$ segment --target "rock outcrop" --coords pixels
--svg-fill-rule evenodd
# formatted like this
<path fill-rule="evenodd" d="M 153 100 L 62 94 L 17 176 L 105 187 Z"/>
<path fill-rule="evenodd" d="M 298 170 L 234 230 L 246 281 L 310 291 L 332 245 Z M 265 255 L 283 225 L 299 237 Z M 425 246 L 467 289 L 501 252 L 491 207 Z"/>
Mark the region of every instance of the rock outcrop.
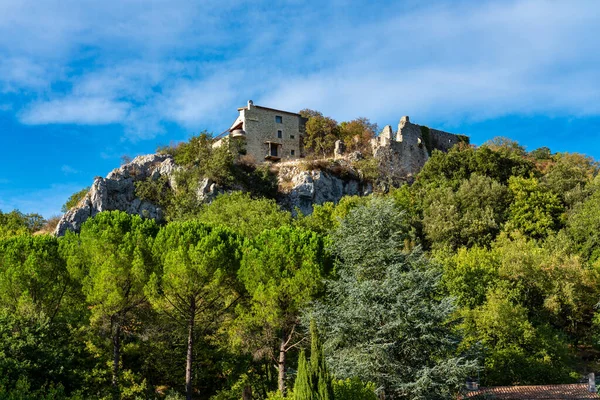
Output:
<path fill-rule="evenodd" d="M 171 156 L 154 154 L 136 157 L 133 161 L 113 171 L 105 178 L 97 177 L 88 193 L 77 206 L 63 215 L 56 228 L 55 235 L 62 236 L 69 230 L 78 232 L 82 224 L 89 218 L 103 211 L 119 210 L 159 220 L 163 219 L 163 211 L 151 202 L 139 199 L 135 194 L 135 182 L 150 179 L 157 179 L 162 176 L 167 176 L 172 187 L 175 185 L 173 174 L 177 167 Z"/>
<path fill-rule="evenodd" d="M 320 205 L 329 202 L 338 203 L 343 196 L 352 195 L 367 195 L 372 193 L 373 189 L 372 184 L 362 182 L 358 177 L 354 178 L 344 178 L 337 176 L 331 172 L 320 170 L 315 170 L 303 171 L 296 165 L 280 168 L 278 177 L 281 190 L 280 203 L 294 213 L 298 210 L 305 215 L 312 214 L 314 204 Z"/>

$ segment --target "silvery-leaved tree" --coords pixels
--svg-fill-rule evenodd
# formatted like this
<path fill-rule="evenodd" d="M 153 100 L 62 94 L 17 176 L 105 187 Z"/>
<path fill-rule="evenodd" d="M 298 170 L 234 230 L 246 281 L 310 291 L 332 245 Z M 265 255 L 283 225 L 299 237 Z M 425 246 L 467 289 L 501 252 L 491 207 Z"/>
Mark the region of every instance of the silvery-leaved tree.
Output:
<path fill-rule="evenodd" d="M 410 230 L 405 215 L 391 200 L 373 199 L 371 203 L 352 210 L 332 236 L 332 250 L 338 259 L 336 278 L 328 282 L 326 299 L 312 312 L 324 334 L 327 361 L 337 379 L 357 377 L 366 382 L 374 382 L 387 398 L 433 399 L 450 398 L 464 385 L 465 379 L 475 366 L 474 362 L 455 354 L 460 338 L 456 336 L 448 322 L 455 308 L 452 300 L 440 294 L 440 271 L 426 259 L 418 247 L 411 249 Z"/>

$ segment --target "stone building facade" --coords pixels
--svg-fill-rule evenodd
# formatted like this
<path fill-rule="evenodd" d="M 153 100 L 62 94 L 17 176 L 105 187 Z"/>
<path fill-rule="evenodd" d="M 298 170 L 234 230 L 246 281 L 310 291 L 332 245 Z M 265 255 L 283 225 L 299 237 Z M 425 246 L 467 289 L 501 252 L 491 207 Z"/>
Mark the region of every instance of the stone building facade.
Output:
<path fill-rule="evenodd" d="M 229 129 L 217 138 L 216 146 L 220 145 L 226 136 L 231 141 L 238 141 L 242 152 L 252 157 L 256 162 L 269 161 L 276 161 L 288 159 L 295 159 L 303 156 L 302 137 L 305 131 L 306 119 L 296 113 L 264 107 L 256 105 L 250 99 L 246 107 L 238 108 L 239 115 Z"/>

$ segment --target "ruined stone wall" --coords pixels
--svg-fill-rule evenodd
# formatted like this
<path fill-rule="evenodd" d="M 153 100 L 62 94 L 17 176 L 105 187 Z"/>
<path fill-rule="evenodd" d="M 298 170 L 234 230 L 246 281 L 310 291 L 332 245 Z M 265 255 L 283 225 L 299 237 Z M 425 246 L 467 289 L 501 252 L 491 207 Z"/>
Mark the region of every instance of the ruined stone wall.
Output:
<path fill-rule="evenodd" d="M 460 142 L 460 138 L 457 135 L 450 133 L 434 129 L 430 129 L 430 135 L 432 143 L 433 148 L 446 152 L 448 152 L 452 147 Z"/>
<path fill-rule="evenodd" d="M 391 126 L 386 126 L 377 138 L 373 139 L 371 143 L 374 157 L 379 161 L 380 169 L 392 184 L 397 184 L 403 181 L 411 181 L 420 171 L 429 158 L 431 150 L 437 149 L 445 152 L 449 151 L 451 147 L 467 138 L 442 131 L 428 128 L 420 125 L 411 123 L 408 116 L 403 116 L 398 125 L 398 129 L 394 135 Z"/>
<path fill-rule="evenodd" d="M 249 109 L 242 109 L 244 124 L 243 128 L 246 133 L 246 150 L 247 154 L 253 156 L 257 162 L 262 162 L 269 153 L 269 146 L 265 142 L 272 142 L 282 144 L 278 148 L 278 156 L 284 159 L 294 159 L 300 157 L 301 153 L 301 135 L 304 131 L 304 119 L 296 114 L 263 108 L 258 106 L 250 105 Z M 281 124 L 275 120 L 277 116 L 281 117 Z M 278 131 L 282 130 L 282 138 L 278 138 Z"/>

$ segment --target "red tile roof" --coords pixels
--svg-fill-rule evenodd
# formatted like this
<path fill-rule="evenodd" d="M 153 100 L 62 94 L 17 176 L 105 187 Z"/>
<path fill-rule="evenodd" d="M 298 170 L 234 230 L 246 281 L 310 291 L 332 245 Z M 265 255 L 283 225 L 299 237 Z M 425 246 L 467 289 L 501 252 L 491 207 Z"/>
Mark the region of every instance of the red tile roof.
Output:
<path fill-rule="evenodd" d="M 482 388 L 478 391 L 470 392 L 464 395 L 463 399 L 486 399 L 519 400 L 560 400 L 589 399 L 600 399 L 599 393 L 592 393 L 588 391 L 588 385 L 584 383 L 579 384 L 547 385 L 525 386 L 512 386 L 498 387 Z"/>

